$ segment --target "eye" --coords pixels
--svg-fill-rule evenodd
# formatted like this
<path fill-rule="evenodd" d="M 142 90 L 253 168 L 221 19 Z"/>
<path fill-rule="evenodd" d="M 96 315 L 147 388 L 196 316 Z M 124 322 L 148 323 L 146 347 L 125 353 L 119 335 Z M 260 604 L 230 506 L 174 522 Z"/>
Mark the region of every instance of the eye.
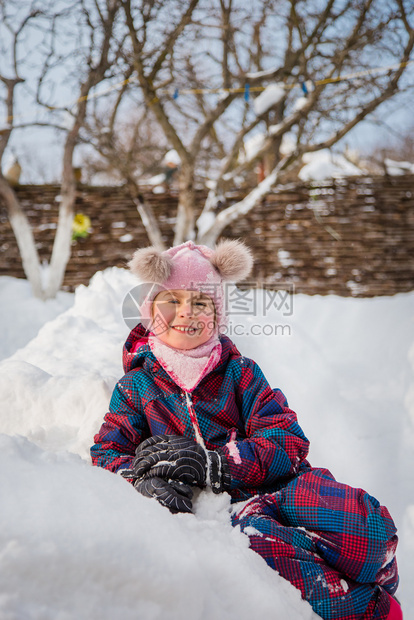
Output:
<path fill-rule="evenodd" d="M 164 298 L 166 299 L 161 299 L 156 302 L 156 303 L 164 305 L 167 304 L 176 304 L 177 302 L 177 300 L 173 298 Z"/>
<path fill-rule="evenodd" d="M 195 305 L 201 307 L 205 307 L 208 305 L 205 302 L 201 301 L 197 301 L 196 300 Z"/>

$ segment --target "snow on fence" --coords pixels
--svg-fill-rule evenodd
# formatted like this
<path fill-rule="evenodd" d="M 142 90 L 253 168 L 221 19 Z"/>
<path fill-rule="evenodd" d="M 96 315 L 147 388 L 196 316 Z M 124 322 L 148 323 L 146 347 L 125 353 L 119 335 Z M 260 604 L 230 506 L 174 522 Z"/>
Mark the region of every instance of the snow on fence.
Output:
<path fill-rule="evenodd" d="M 252 249 L 256 259 L 254 277 L 260 284 L 310 294 L 335 294 L 343 296 L 365 296 L 387 295 L 414 290 L 414 174 L 395 177 L 358 177 L 292 184 L 269 195 L 257 208 L 225 230 L 223 236 L 244 239 Z M 65 275 L 64 290 L 71 290 L 80 283 L 86 284 L 94 273 L 109 266 L 125 266 L 135 248 L 148 245 L 148 239 L 136 209 L 125 188 L 79 186 L 75 212 L 87 215 L 91 221 L 91 235 L 73 241 L 72 256 Z M 57 222 L 59 201 L 58 186 L 19 186 L 16 191 L 33 227 L 41 260 L 49 260 Z M 8 222 L 5 208 L 0 203 L 0 275 L 24 277 L 16 242 Z M 155 194 L 149 189 L 142 195 L 152 206 L 160 224 L 165 243 L 172 244 L 172 231 L 178 199 L 175 193 Z M 242 191 L 238 190 L 227 194 L 227 206 L 243 197 Z M 206 196 L 205 191 L 199 191 L 196 198 L 201 209 Z"/>

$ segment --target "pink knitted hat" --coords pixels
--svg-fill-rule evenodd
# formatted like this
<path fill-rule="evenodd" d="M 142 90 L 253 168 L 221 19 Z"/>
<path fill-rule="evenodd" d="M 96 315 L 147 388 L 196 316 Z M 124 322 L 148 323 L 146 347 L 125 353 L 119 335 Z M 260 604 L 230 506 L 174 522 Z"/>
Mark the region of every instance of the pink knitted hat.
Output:
<path fill-rule="evenodd" d="M 165 289 L 173 290 L 178 289 L 199 291 L 211 297 L 215 304 L 218 327 L 225 324 L 224 297 L 223 282 L 235 282 L 246 278 L 250 273 L 253 262 L 250 250 L 242 242 L 235 240 L 223 240 L 213 249 L 203 245 L 197 245 L 192 241 L 188 241 L 178 246 L 173 247 L 163 252 L 153 247 L 144 248 L 136 251 L 128 265 L 131 271 L 135 275 L 144 283 L 153 283 L 159 286 L 152 287 L 146 298 L 141 305 L 141 314 L 150 318 L 150 310 L 152 302 L 158 292 Z"/>

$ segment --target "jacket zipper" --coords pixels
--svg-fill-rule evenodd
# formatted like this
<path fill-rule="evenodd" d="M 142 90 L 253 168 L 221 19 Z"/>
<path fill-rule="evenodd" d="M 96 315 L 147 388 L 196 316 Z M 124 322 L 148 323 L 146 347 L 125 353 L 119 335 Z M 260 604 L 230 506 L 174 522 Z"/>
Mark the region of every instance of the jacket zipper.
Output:
<path fill-rule="evenodd" d="M 210 457 L 208 449 L 207 449 L 203 438 L 201 432 L 198 421 L 192 402 L 190 394 L 186 391 L 184 391 L 188 411 L 195 435 L 196 441 L 204 450 L 206 455 L 206 460 L 207 464 L 206 471 L 206 485 L 211 488 L 211 479 L 210 475 L 211 465 Z"/>
<path fill-rule="evenodd" d="M 201 432 L 198 422 L 196 414 L 194 410 L 190 394 L 186 391 L 184 391 L 188 411 L 195 435 L 196 441 L 199 444 L 206 450 L 206 448 Z"/>

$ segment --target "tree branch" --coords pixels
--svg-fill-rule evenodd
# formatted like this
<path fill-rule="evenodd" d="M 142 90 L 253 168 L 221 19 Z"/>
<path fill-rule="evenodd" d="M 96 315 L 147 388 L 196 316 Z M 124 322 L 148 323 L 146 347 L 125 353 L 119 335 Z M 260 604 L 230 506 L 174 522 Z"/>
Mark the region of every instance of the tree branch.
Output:
<path fill-rule="evenodd" d="M 138 39 L 133 20 L 130 0 L 124 0 L 123 5 L 127 23 L 133 48 L 133 63 L 136 69 L 144 97 L 147 104 L 152 110 L 170 143 L 177 151 L 182 161 L 187 163 L 193 166 L 193 158 L 187 150 L 179 137 L 177 132 L 171 123 L 158 97 L 152 82 L 145 74 L 142 58 L 142 47 Z"/>
<path fill-rule="evenodd" d="M 170 54 L 176 41 L 184 30 L 186 26 L 190 23 L 194 10 L 199 2 L 199 0 L 190 0 L 188 8 L 173 31 L 169 35 L 166 40 L 163 48 L 155 61 L 152 69 L 147 79 L 151 83 L 154 81 L 156 76 L 161 68 L 168 54 Z"/>
<path fill-rule="evenodd" d="M 282 159 L 268 176 L 242 200 L 220 212 L 215 218 L 213 224 L 197 238 L 197 242 L 205 245 L 212 246 L 225 228 L 234 221 L 252 210 L 258 203 L 272 188 L 277 182 L 281 172 L 288 168 L 292 163 L 298 159 L 301 152 L 297 151 Z"/>

